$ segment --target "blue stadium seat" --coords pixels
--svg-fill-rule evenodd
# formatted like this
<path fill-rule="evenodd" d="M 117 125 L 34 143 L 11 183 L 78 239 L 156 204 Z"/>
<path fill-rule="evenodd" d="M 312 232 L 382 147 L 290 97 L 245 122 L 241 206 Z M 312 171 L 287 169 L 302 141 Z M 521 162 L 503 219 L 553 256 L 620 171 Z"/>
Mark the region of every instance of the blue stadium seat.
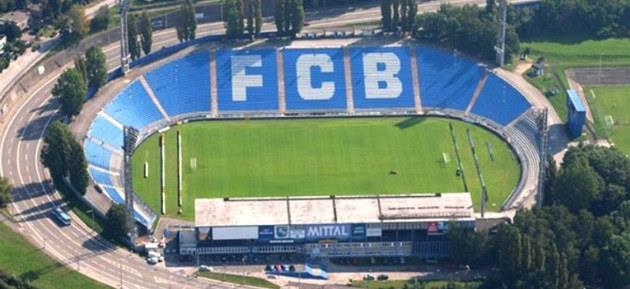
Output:
<path fill-rule="evenodd" d="M 224 111 L 278 111 L 278 89 L 276 49 L 252 49 L 250 50 L 217 50 L 217 80 L 218 106 L 219 112 Z M 240 77 L 239 83 L 232 83 L 233 76 Z M 239 89 L 235 92 L 233 88 Z M 233 68 L 238 70 L 233 71 Z"/>
<path fill-rule="evenodd" d="M 89 173 L 92 178 L 94 182 L 100 185 L 104 185 L 113 186 L 112 179 L 111 180 L 112 175 L 109 173 L 98 170 L 94 168 L 89 168 Z"/>
<path fill-rule="evenodd" d="M 343 50 L 339 48 L 332 49 L 283 49 L 284 69 L 285 97 L 287 111 L 296 110 L 316 110 L 347 109 L 347 103 L 345 85 L 345 78 L 343 58 Z M 310 66 L 310 70 L 298 72 L 297 62 L 299 58 L 301 63 Z"/>
<path fill-rule="evenodd" d="M 123 193 L 118 191 L 116 188 L 112 187 L 104 187 L 105 192 L 112 201 L 117 204 L 124 204 L 124 195 Z"/>
<path fill-rule="evenodd" d="M 354 107 L 360 109 L 403 108 L 413 108 L 415 104 L 414 100 L 413 85 L 409 52 L 409 47 L 373 47 L 369 48 L 363 47 L 361 48 L 350 48 L 351 65 L 352 73 Z"/>
<path fill-rule="evenodd" d="M 209 64 L 210 60 L 208 51 L 199 51 L 177 60 L 168 63 L 160 67 L 145 74 L 145 78 L 150 85 L 156 97 L 169 116 L 174 116 L 187 113 L 210 111 L 210 105 L 211 101 L 210 92 L 210 77 Z"/>
<path fill-rule="evenodd" d="M 153 122 L 163 119 L 161 114 L 145 90 L 140 82 L 136 80 L 128 86 L 113 99 L 104 109 L 105 112 L 124 125 L 131 126 L 137 129 L 139 129 Z"/>
<path fill-rule="evenodd" d="M 427 47 L 418 47 L 417 52 L 421 96 L 423 107 L 442 108 L 447 108 L 464 111 L 470 102 L 476 87 L 483 76 L 483 68 L 471 61 L 461 56 Z"/>
<path fill-rule="evenodd" d="M 110 162 L 112 155 L 111 151 L 96 143 L 89 139 L 85 139 L 84 150 L 86 157 L 88 163 L 108 170 L 110 167 Z"/>
<path fill-rule="evenodd" d="M 531 104 L 513 87 L 495 75 L 490 75 L 476 102 L 471 111 L 473 113 L 490 119 L 502 125 L 507 125 L 530 108 Z"/>
<path fill-rule="evenodd" d="M 125 203 L 124 192 L 120 191 L 116 188 L 109 186 L 108 186 L 103 187 L 103 188 L 106 194 L 114 203 L 119 204 L 123 204 Z M 152 224 L 155 219 L 149 220 L 146 218 L 136 210 L 133 211 L 134 219 L 145 226 L 146 228 L 151 227 Z"/>
<path fill-rule="evenodd" d="M 88 135 L 93 138 L 104 142 L 112 146 L 117 148 L 121 148 L 123 144 L 123 130 L 113 124 L 104 117 L 98 115 L 93 122 L 91 127 L 89 130 Z"/>

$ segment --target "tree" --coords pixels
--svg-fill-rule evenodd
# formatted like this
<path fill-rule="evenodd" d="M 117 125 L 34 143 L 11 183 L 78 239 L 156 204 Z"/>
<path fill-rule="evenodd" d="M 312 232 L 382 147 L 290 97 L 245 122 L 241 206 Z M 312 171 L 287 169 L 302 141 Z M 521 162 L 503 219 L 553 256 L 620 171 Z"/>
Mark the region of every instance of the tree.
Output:
<path fill-rule="evenodd" d="M 70 140 L 68 140 L 68 150 L 70 155 L 67 158 L 68 162 L 67 167 L 68 167 L 69 179 L 73 187 L 79 194 L 84 195 L 86 191 L 89 184 L 88 167 L 86 159 L 84 154 L 83 147 L 73 138 Z"/>
<path fill-rule="evenodd" d="M 125 205 L 121 204 L 113 204 L 109 210 L 106 215 L 106 220 L 105 235 L 117 240 L 121 241 L 125 241 L 126 237 L 130 231 L 130 229 L 127 220 L 128 216 L 128 212 Z"/>
<path fill-rule="evenodd" d="M 604 249 L 602 253 L 601 265 L 604 270 L 601 270 L 603 282 L 608 288 L 620 288 L 629 284 L 630 284 L 630 232 L 621 232 L 621 235 L 614 235 Z"/>
<path fill-rule="evenodd" d="M 303 29 L 304 15 L 303 4 L 302 0 L 276 0 L 275 3 L 275 21 L 277 30 L 280 35 L 284 35 L 288 36 L 293 37 Z"/>
<path fill-rule="evenodd" d="M 76 69 L 72 68 L 65 71 L 59 78 L 52 91 L 53 96 L 57 97 L 61 104 L 61 111 L 66 117 L 71 118 L 76 115 L 78 115 L 81 109 L 87 93 L 87 87 L 80 72 Z"/>
<path fill-rule="evenodd" d="M 64 46 L 68 46 L 76 44 L 87 34 L 87 21 L 84 13 L 84 9 L 79 5 L 73 5 L 64 21 L 60 34 L 61 34 L 61 40 Z"/>
<path fill-rule="evenodd" d="M 284 0 L 278 0 L 274 1 L 274 19 L 277 31 L 280 35 L 284 35 L 285 33 L 285 27 L 284 23 L 286 22 L 285 17 L 285 11 L 286 1 Z"/>
<path fill-rule="evenodd" d="M 381 0 L 381 4 L 380 9 L 381 7 L 381 11 L 382 21 L 381 19 L 383 30 L 388 31 L 390 31 L 392 25 L 391 14 L 391 1 L 393 0 Z"/>
<path fill-rule="evenodd" d="M 257 35 L 261 33 L 263 22 L 262 7 L 261 0 L 250 0 L 253 2 L 254 10 L 254 34 Z"/>
<path fill-rule="evenodd" d="M 543 182 L 543 194 L 544 200 L 543 200 L 546 205 L 552 205 L 555 198 L 553 190 L 553 185 L 555 181 L 557 174 L 557 166 L 555 160 L 553 156 L 549 156 L 547 160 L 547 165 L 544 169 Z"/>
<path fill-rule="evenodd" d="M 302 0 L 292 0 L 291 3 L 291 25 L 290 36 L 293 37 L 302 30 L 304 22 L 304 13 L 303 4 Z"/>
<path fill-rule="evenodd" d="M 7 206 L 11 201 L 12 197 L 11 193 L 12 189 L 12 187 L 8 180 L 9 179 L 3 178 L 5 177 L 0 177 L 0 208 L 3 208 Z"/>
<path fill-rule="evenodd" d="M 86 67 L 88 83 L 89 87 L 93 87 L 97 89 L 106 83 L 107 79 L 106 57 L 100 48 L 94 46 L 89 48 L 86 52 Z"/>
<path fill-rule="evenodd" d="M 247 21 L 247 31 L 252 37 L 255 33 L 254 22 L 254 13 L 255 9 L 254 4 L 255 1 L 251 0 L 245 0 L 244 11 L 245 17 Z"/>
<path fill-rule="evenodd" d="M 226 30 L 226 35 L 231 38 L 235 38 L 240 37 L 243 33 L 243 21 L 241 20 L 244 16 L 243 15 L 243 11 L 239 9 L 240 4 L 238 3 L 243 0 L 223 0 L 223 15 L 224 23 Z"/>
<path fill-rule="evenodd" d="M 570 210 L 575 213 L 582 209 L 587 209 L 590 203 L 597 198 L 602 186 L 598 175 L 589 167 L 588 162 L 583 158 L 578 161 L 571 162 L 560 171 L 555 181 L 553 189 L 556 203 L 564 205 Z"/>
<path fill-rule="evenodd" d="M 75 59 L 74 63 L 74 67 L 81 75 L 84 82 L 84 83 L 88 83 L 88 73 L 87 68 L 86 61 L 84 57 L 79 56 L 79 57 Z"/>
<path fill-rule="evenodd" d="M 90 25 L 90 31 L 93 32 L 97 32 L 102 31 L 107 29 L 110 23 L 111 19 L 109 12 L 109 9 L 104 6 L 100 8 L 99 9 L 93 19 L 91 20 Z"/>
<path fill-rule="evenodd" d="M 521 233 L 516 227 L 508 225 L 501 225 L 495 238 L 495 243 L 497 256 L 501 256 L 498 261 L 499 270 L 506 280 L 511 280 L 515 281 L 518 280 L 519 268 L 521 257 Z"/>
<path fill-rule="evenodd" d="M 128 40 L 128 51 L 130 56 L 132 60 L 139 58 L 141 53 L 141 48 L 138 42 L 138 22 L 136 16 L 132 14 L 128 16 L 127 28 Z"/>
<path fill-rule="evenodd" d="M 408 5 L 406 19 L 403 29 L 403 31 L 408 32 L 415 32 L 416 22 L 416 18 L 418 13 L 417 10 L 418 6 L 415 0 L 407 0 L 407 7 Z"/>
<path fill-rule="evenodd" d="M 145 55 L 147 55 L 151 52 L 152 40 L 152 32 L 153 34 L 152 27 L 150 18 L 148 15 L 145 10 L 145 12 L 143 12 L 141 16 L 139 25 L 140 31 L 140 36 L 142 47 L 142 49 Z"/>
<path fill-rule="evenodd" d="M 21 38 L 22 34 L 21 30 L 16 23 L 12 21 L 7 21 L 9 22 L 4 22 L 4 24 L 0 24 L 0 34 L 1 34 L 7 37 L 7 42 L 13 42 Z"/>
<path fill-rule="evenodd" d="M 413 0 L 382 0 L 381 3 L 382 26 L 384 31 L 391 32 L 401 31 L 404 32 L 413 32 L 415 26 L 417 11 L 417 3 Z"/>
<path fill-rule="evenodd" d="M 67 143 L 67 139 L 71 137 L 71 134 L 66 125 L 59 121 L 55 121 L 47 128 L 45 137 L 44 138 L 44 145 L 41 152 L 41 161 L 49 170 L 53 178 L 64 178 L 67 174 L 67 156 L 69 155 Z"/>
<path fill-rule="evenodd" d="M 185 0 L 183 4 L 180 7 L 179 14 L 177 18 L 176 28 L 178 40 L 182 42 L 193 40 L 197 37 L 195 35 L 197 26 L 195 14 L 195 8 L 193 4 L 192 0 Z"/>
<path fill-rule="evenodd" d="M 496 0 L 486 0 L 486 5 L 485 10 L 486 14 L 493 16 L 495 15 L 497 7 L 496 6 Z"/>
<path fill-rule="evenodd" d="M 457 264 L 464 265 L 477 265 L 482 263 L 481 257 L 486 253 L 486 235 L 481 233 L 476 233 L 473 229 L 465 227 L 456 222 L 453 222 L 448 224 L 448 230 L 446 234 L 446 238 L 449 242 L 449 246 L 454 260 Z"/>

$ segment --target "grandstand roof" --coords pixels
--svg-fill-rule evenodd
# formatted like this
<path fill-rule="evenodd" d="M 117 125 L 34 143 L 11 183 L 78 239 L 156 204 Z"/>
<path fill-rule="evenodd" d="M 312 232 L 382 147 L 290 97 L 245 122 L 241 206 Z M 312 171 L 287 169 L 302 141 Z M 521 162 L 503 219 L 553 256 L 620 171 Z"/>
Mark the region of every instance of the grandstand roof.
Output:
<path fill-rule="evenodd" d="M 272 198 L 236 198 L 214 199 L 196 199 L 195 204 L 195 226 L 200 227 L 218 227 L 303 224 L 359 223 L 400 222 L 419 222 L 457 220 L 472 220 L 474 216 L 472 201 L 470 193 L 445 193 L 443 194 L 420 194 L 368 196 L 304 197 Z"/>

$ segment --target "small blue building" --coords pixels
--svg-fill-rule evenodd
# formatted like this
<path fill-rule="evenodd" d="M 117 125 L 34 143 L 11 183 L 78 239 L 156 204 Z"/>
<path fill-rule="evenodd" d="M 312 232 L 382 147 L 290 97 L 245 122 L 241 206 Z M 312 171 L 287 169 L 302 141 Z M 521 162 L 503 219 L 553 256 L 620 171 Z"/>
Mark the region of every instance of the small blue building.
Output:
<path fill-rule="evenodd" d="M 568 97 L 567 100 L 568 116 L 568 120 L 567 124 L 568 132 L 570 138 L 575 138 L 580 136 L 582 132 L 583 127 L 585 123 L 586 113 L 585 107 L 582 101 L 575 90 L 567 90 Z"/>

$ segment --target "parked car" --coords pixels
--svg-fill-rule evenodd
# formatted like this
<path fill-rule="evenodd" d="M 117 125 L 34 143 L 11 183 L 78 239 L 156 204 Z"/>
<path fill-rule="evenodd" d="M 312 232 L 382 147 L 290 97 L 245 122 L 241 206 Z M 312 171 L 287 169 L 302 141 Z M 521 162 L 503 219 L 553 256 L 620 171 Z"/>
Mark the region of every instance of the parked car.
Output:
<path fill-rule="evenodd" d="M 204 265 L 200 265 L 202 266 L 199 266 L 199 271 L 212 272 L 213 272 L 213 268 L 209 266 Z"/>
<path fill-rule="evenodd" d="M 377 280 L 382 281 L 388 280 L 389 278 L 389 276 L 385 274 L 381 274 L 377 276 Z"/>

